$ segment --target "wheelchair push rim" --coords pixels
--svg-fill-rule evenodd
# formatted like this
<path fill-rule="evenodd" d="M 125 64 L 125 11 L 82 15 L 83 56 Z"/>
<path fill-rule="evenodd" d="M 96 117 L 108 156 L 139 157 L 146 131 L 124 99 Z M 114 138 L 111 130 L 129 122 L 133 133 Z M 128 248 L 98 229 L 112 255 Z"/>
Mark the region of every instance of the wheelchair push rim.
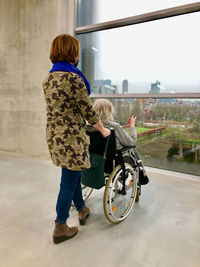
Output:
<path fill-rule="evenodd" d="M 122 221 L 128 216 L 134 205 L 137 193 L 137 176 L 135 171 L 131 165 L 127 163 L 125 163 L 125 171 L 126 175 L 125 186 L 125 192 L 123 192 L 122 187 L 123 189 L 123 184 L 122 175 L 123 171 L 120 165 L 119 165 L 114 169 L 106 183 L 106 187 L 104 193 L 104 211 L 105 215 L 109 222 L 114 223 L 118 223 Z"/>
<path fill-rule="evenodd" d="M 82 192 L 83 200 L 86 201 L 89 197 L 91 194 L 93 190 L 93 188 L 89 187 L 86 186 L 82 184 L 81 186 L 82 188 Z"/>

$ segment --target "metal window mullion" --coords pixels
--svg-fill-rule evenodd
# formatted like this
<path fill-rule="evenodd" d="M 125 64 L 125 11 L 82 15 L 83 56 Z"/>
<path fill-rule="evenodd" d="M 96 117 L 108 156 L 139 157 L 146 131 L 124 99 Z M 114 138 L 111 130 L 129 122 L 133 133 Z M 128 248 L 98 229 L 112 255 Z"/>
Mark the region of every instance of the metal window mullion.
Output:
<path fill-rule="evenodd" d="M 76 35 L 81 34 L 88 33 L 105 30 L 110 29 L 137 24 L 151 21 L 155 21 L 155 20 L 167 18 L 175 16 L 187 14 L 200 11 L 200 2 L 199 2 L 191 4 L 183 5 L 171 8 L 160 10 L 153 12 L 143 14 L 129 17 L 121 19 L 105 22 L 96 24 L 79 27 L 76 27 L 75 32 Z"/>

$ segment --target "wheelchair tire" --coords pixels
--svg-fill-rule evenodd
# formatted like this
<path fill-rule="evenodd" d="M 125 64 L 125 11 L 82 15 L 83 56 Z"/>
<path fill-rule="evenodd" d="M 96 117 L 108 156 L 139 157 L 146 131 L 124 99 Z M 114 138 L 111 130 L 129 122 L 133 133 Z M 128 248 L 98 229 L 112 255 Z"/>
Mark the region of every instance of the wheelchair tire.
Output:
<path fill-rule="evenodd" d="M 91 194 L 93 190 L 93 188 L 88 187 L 82 184 L 81 183 L 82 191 L 83 201 L 85 202 L 89 197 Z M 74 204 L 73 201 L 71 206 L 74 207 L 76 206 Z"/>
<path fill-rule="evenodd" d="M 103 201 L 104 205 L 104 211 L 105 215 L 109 222 L 114 223 L 118 223 L 122 221 L 128 216 L 134 205 L 137 193 L 137 175 L 135 171 L 131 165 L 127 163 L 125 163 L 125 168 L 127 177 L 125 181 L 125 192 L 123 192 L 122 187 L 123 189 L 122 175 L 123 171 L 120 165 L 116 166 L 112 172 L 109 178 L 106 182 Z"/>

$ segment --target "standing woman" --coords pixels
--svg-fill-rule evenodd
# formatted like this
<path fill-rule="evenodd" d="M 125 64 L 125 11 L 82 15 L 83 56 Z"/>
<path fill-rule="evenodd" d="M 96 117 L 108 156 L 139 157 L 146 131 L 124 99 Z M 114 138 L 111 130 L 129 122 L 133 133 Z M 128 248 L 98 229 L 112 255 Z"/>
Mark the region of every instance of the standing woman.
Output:
<path fill-rule="evenodd" d="M 77 67 L 80 54 L 80 44 L 78 39 L 68 34 L 61 34 L 54 39 L 51 46 L 50 56 L 53 66 L 43 83 L 43 87 L 46 105 L 47 118 L 46 133 L 46 137 L 49 150 L 52 161 L 55 165 L 61 167 L 62 171 L 60 189 L 57 200 L 56 210 L 57 214 L 55 222 L 55 228 L 53 232 L 53 239 L 54 243 L 59 243 L 73 237 L 78 231 L 78 227 L 69 227 L 66 223 L 71 205 L 72 199 L 78 212 L 78 216 L 80 224 L 85 224 L 85 219 L 89 216 L 90 212 L 83 202 L 81 184 L 81 170 L 85 169 L 90 167 L 90 162 L 88 149 L 89 145 L 89 138 L 86 134 L 85 127 L 87 121 L 100 131 L 105 138 L 110 134 L 109 130 L 103 126 L 93 108 L 89 97 L 90 93 L 90 86 L 84 75 Z"/>

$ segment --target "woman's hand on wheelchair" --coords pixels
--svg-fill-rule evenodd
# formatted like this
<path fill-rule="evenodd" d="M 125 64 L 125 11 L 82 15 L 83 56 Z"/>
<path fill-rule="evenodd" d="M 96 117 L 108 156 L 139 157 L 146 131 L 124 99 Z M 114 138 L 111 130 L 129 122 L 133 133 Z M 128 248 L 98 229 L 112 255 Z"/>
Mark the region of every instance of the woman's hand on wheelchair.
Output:
<path fill-rule="evenodd" d="M 102 136 L 105 138 L 111 134 L 111 131 L 107 128 L 103 128 L 101 132 Z"/>

